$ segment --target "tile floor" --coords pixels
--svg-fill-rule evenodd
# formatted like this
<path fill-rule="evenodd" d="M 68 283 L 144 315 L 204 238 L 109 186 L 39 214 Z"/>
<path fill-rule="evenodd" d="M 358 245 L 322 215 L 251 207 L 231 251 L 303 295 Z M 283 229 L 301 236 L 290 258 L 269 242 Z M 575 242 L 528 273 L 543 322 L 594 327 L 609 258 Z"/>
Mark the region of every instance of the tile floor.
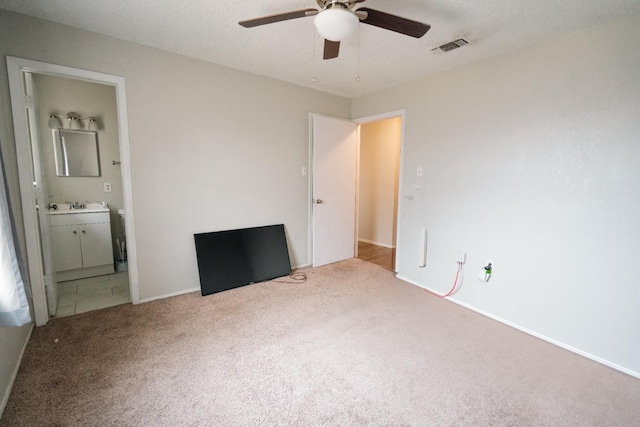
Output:
<path fill-rule="evenodd" d="M 121 272 L 113 274 L 62 282 L 58 282 L 58 305 L 57 312 L 55 317 L 63 317 L 127 303 L 131 303 L 129 287 L 128 272 Z"/>

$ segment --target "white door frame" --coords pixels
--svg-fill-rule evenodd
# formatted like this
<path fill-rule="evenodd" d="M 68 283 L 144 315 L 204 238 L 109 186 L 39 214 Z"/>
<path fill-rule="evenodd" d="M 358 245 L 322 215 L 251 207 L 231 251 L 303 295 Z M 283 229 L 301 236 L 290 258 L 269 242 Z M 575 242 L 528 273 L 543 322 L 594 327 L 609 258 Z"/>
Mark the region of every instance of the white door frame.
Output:
<path fill-rule="evenodd" d="M 404 205 L 402 195 L 402 182 L 404 158 L 404 142 L 406 114 L 406 110 L 403 109 L 375 115 L 350 120 L 359 125 L 357 130 L 356 153 L 356 186 L 356 212 L 358 212 L 359 206 L 359 196 L 358 192 L 359 184 L 360 130 L 360 125 L 392 118 L 400 117 L 401 121 L 400 152 L 398 202 L 396 228 L 396 270 L 399 263 L 401 252 L 401 247 L 400 243 L 401 237 L 400 228 L 401 220 L 400 222 L 402 208 Z M 309 266 L 312 262 L 313 256 L 312 250 L 313 246 L 313 219 L 312 215 L 313 179 L 314 172 L 312 168 L 313 163 L 312 159 L 313 153 L 313 116 L 326 116 L 322 114 L 309 113 L 309 156 L 308 163 L 309 167 L 308 192 L 308 205 L 309 209 L 308 214 L 308 260 Z M 357 234 L 358 219 L 356 214 L 355 222 L 356 232 Z M 355 253 L 357 254 L 357 241 L 356 243 Z"/>
<path fill-rule="evenodd" d="M 23 73 L 26 72 L 78 79 L 91 82 L 113 86 L 116 92 L 116 99 L 119 128 L 119 141 L 125 215 L 125 227 L 128 255 L 128 270 L 131 299 L 133 304 L 139 303 L 139 291 L 136 248 L 131 175 L 129 139 L 125 81 L 124 77 L 95 72 L 36 61 L 7 56 L 7 62 L 17 158 L 25 235 L 27 248 L 27 257 L 36 326 L 45 325 L 49 318 L 42 269 L 42 260 L 37 228 L 37 214 L 33 196 L 33 178 L 34 174 L 29 142 L 29 131 L 26 116 L 26 105 L 31 101 L 24 96 L 23 85 Z"/>
<path fill-rule="evenodd" d="M 404 205 L 402 194 L 402 182 L 404 158 L 404 135 L 406 110 L 403 109 L 371 116 L 356 119 L 352 120 L 359 125 L 400 117 L 401 121 L 400 150 L 398 190 L 398 203 L 396 215 L 397 219 L 396 224 L 396 243 L 395 266 L 396 274 L 401 254 L 401 248 L 400 239 L 401 241 L 400 224 L 401 212 Z M 358 132 L 357 146 L 358 154 L 358 169 L 359 167 L 360 139 L 360 132 Z M 356 212 L 359 212 L 359 205 L 356 205 Z M 359 194 L 356 199 L 357 204 L 359 201 Z M 358 180 L 359 178 L 359 168 L 357 172 Z M 356 222 L 356 228 L 358 225 Z"/>

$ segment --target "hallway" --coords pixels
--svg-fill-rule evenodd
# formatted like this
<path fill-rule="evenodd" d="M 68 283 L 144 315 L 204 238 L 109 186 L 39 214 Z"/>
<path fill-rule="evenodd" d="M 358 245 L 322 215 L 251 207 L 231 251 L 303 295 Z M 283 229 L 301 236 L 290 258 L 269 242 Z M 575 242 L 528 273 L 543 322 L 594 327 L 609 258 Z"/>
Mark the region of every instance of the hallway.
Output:
<path fill-rule="evenodd" d="M 395 248 L 389 248 L 360 241 L 358 243 L 358 257 L 356 258 L 376 264 L 388 270 L 393 271 L 395 267 L 394 263 L 395 259 Z"/>

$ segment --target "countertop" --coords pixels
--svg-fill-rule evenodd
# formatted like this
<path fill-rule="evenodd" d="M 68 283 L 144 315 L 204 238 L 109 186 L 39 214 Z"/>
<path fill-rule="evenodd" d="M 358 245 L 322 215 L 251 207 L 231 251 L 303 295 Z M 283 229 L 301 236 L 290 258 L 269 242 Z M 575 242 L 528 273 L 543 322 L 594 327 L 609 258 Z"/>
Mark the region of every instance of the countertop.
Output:
<path fill-rule="evenodd" d="M 71 209 L 67 207 L 63 207 L 59 205 L 57 210 L 51 209 L 47 210 L 49 215 L 57 215 L 74 214 L 91 213 L 95 213 L 110 212 L 109 208 L 105 206 L 87 208 L 83 208 Z"/>

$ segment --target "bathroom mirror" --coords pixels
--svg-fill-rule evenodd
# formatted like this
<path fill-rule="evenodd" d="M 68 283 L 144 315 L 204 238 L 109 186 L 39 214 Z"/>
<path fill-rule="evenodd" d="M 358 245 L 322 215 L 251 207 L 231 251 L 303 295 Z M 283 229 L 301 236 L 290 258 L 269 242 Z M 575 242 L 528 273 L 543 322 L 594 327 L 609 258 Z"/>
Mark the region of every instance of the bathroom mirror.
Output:
<path fill-rule="evenodd" d="M 55 163 L 57 176 L 75 177 L 96 177 L 100 176 L 99 158 L 97 136 L 97 132 L 63 129 L 52 129 L 53 139 Z"/>

